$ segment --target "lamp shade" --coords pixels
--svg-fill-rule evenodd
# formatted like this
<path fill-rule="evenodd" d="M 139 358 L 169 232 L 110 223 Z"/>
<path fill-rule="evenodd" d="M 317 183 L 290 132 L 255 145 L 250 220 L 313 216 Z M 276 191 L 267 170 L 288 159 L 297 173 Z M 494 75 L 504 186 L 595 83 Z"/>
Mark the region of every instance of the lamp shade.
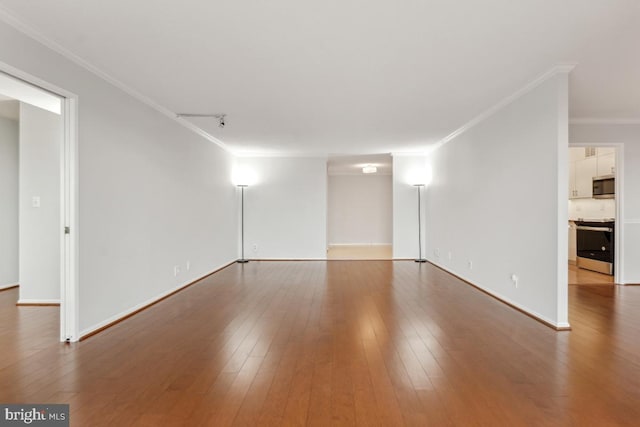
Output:
<path fill-rule="evenodd" d="M 432 180 L 432 171 L 430 167 L 423 168 L 418 168 L 411 170 L 407 173 L 406 181 L 409 185 L 416 186 L 426 186 L 430 184 Z"/>
<path fill-rule="evenodd" d="M 257 177 L 255 172 L 251 168 L 240 166 L 235 168 L 233 173 L 232 180 L 234 185 L 239 186 L 247 186 L 255 184 Z"/>

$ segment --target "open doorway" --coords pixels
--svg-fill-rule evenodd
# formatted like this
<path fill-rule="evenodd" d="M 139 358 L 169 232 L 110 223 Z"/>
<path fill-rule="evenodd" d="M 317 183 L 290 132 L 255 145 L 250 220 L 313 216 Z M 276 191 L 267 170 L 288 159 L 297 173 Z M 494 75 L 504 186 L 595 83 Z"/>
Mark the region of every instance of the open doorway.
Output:
<path fill-rule="evenodd" d="M 23 310 L 34 310 L 34 306 L 59 306 L 59 337 L 61 341 L 77 341 L 77 311 L 76 256 L 77 252 L 76 225 L 76 187 L 75 96 L 4 64 L 0 64 L 0 109 L 5 116 L 0 124 L 9 131 L 3 133 L 1 142 L 4 156 L 0 172 L 3 176 L 3 213 L 1 226 L 5 232 L 0 263 L 0 288 L 9 289 L 16 298 L 16 305 Z"/>
<path fill-rule="evenodd" d="M 620 187 L 621 147 L 602 145 L 572 145 L 569 150 L 569 246 L 568 260 L 569 266 L 568 281 L 569 285 L 611 285 L 619 282 L 621 256 L 622 222 L 620 218 Z"/>
<path fill-rule="evenodd" d="M 328 175 L 327 258 L 331 260 L 378 259 L 392 259 L 392 160 L 390 155 L 383 155 L 349 156 L 333 156 L 328 159 L 327 169 Z"/>

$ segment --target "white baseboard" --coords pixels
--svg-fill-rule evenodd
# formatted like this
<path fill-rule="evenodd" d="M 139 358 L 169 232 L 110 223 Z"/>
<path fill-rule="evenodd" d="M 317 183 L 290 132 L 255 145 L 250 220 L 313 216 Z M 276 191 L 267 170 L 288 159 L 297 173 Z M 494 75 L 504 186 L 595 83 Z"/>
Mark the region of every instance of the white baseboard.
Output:
<path fill-rule="evenodd" d="M 55 305 L 55 304 L 59 305 L 61 301 L 60 299 L 20 299 L 17 301 L 17 305 Z"/>
<path fill-rule="evenodd" d="M 235 263 L 235 260 L 220 266 L 197 278 L 181 284 L 136 305 L 115 315 L 112 316 L 105 320 L 87 328 L 86 328 L 79 333 L 80 340 L 104 328 L 116 323 L 121 320 L 128 317 L 138 311 L 157 302 L 178 291 L 220 270 Z"/>
<path fill-rule="evenodd" d="M 557 322 L 552 320 L 547 317 L 504 296 L 499 293 L 479 284 L 434 261 L 427 259 L 428 262 L 449 273 L 455 276 L 499 300 L 504 303 L 513 307 L 551 327 L 558 329 L 566 329 L 570 328 L 570 324 L 567 322 Z"/>
<path fill-rule="evenodd" d="M 6 289 L 14 287 L 19 286 L 19 283 L 14 283 L 12 284 L 0 285 L 0 290 Z"/>

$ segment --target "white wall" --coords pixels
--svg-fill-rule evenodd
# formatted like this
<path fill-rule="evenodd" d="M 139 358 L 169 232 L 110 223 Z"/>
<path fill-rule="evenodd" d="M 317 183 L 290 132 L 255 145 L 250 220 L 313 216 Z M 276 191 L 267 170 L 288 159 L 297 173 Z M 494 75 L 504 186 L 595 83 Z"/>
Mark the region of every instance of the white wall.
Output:
<path fill-rule="evenodd" d="M 617 165 L 618 174 L 622 174 L 624 186 L 622 193 L 623 199 L 621 216 L 618 220 L 618 225 L 622 220 L 623 230 L 623 246 L 621 251 L 623 268 L 622 275 L 618 278 L 621 283 L 640 283 L 640 265 L 637 261 L 640 257 L 640 198 L 637 193 L 640 188 L 640 124 L 571 124 L 570 129 L 570 142 L 574 144 L 596 144 L 600 145 L 613 144 L 620 144 L 621 163 Z"/>
<path fill-rule="evenodd" d="M 567 129 L 567 74 L 557 74 L 441 147 L 430 156 L 434 180 L 427 190 L 427 225 L 426 252 L 428 259 L 501 298 L 556 326 L 567 326 L 567 206 L 568 152 Z M 519 277 L 518 287 L 511 281 L 512 273 Z"/>
<path fill-rule="evenodd" d="M 20 107 L 20 126 L 19 185 L 20 200 L 19 205 L 19 251 L 20 303 L 41 303 L 60 302 L 60 243 L 61 207 L 60 203 L 61 149 L 63 143 L 64 125 L 62 116 L 41 109 L 21 102 Z M 40 207 L 33 207 L 33 197 L 40 199 Z"/>
<path fill-rule="evenodd" d="M 326 158 L 257 158 L 238 158 L 238 166 L 247 168 L 255 172 L 258 181 L 245 190 L 245 257 L 264 259 L 326 259 L 327 201 L 327 185 Z"/>
<path fill-rule="evenodd" d="M 0 117 L 0 237 L 0 283 L 0 289 L 15 285 L 19 281 L 18 264 L 18 179 L 19 127 L 17 121 Z"/>
<path fill-rule="evenodd" d="M 329 175 L 328 180 L 328 227 L 329 245 L 344 244 L 392 244 L 392 175 L 364 174 L 362 175 Z"/>
<path fill-rule="evenodd" d="M 418 233 L 418 200 L 417 187 L 413 186 L 414 183 L 412 177 L 424 170 L 428 167 L 426 155 L 415 155 L 393 154 L 393 258 L 398 259 L 415 259 L 419 258 Z M 425 228 L 426 224 L 425 219 L 426 210 L 425 189 L 421 188 L 422 205 L 421 223 L 422 231 L 422 254 L 424 259 L 425 240 L 426 232 Z"/>
<path fill-rule="evenodd" d="M 80 301 L 79 321 L 81 335 L 111 321 L 237 258 L 237 218 L 235 189 L 230 181 L 232 158 L 228 153 L 96 76 L 6 25 L 0 21 L 0 61 L 75 93 L 79 98 L 79 231 L 80 269 L 79 273 Z M 176 264 L 182 267 L 180 275 L 173 277 Z M 185 269 L 187 260 L 191 265 L 189 272 Z"/>

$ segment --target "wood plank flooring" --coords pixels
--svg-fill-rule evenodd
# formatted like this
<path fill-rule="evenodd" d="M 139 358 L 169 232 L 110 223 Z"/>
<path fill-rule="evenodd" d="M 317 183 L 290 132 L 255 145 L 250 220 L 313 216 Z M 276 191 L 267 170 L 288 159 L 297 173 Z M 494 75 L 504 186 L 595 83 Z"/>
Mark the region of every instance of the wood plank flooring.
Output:
<path fill-rule="evenodd" d="M 81 343 L 66 345 L 57 342 L 58 307 L 14 307 L 18 290 L 0 291 L 0 402 L 70 403 L 72 426 L 230 426 L 349 425 L 376 426 L 600 426 L 639 425 L 640 411 L 640 287 L 598 286 L 570 286 L 570 332 L 557 332 L 495 300 L 429 264 L 400 261 L 253 262 L 243 265 L 235 264 L 139 314 Z"/>
<path fill-rule="evenodd" d="M 584 285 L 589 284 L 612 285 L 614 282 L 614 276 L 607 275 L 602 273 L 592 271 L 580 268 L 574 265 L 569 264 L 568 273 L 568 281 L 569 285 Z"/>

